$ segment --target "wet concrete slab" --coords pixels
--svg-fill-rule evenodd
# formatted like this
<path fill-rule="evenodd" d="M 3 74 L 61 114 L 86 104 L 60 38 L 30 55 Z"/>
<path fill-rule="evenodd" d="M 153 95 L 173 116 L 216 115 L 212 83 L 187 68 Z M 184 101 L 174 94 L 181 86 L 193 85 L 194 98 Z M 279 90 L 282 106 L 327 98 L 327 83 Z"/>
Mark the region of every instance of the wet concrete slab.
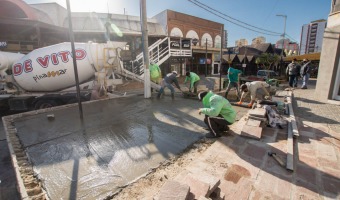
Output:
<path fill-rule="evenodd" d="M 84 117 L 84 123 L 81 123 L 77 106 L 64 109 L 53 110 L 43 113 L 24 116 L 13 120 L 22 147 L 26 152 L 35 172 L 38 176 L 51 199 L 72 199 L 76 198 L 87 199 L 102 199 L 115 193 L 122 187 L 145 175 L 162 162 L 171 157 L 180 153 L 193 143 L 201 138 L 206 131 L 201 127 L 205 126 L 202 120 L 203 116 L 198 115 L 197 109 L 201 107 L 201 103 L 195 100 L 178 98 L 173 101 L 168 97 L 160 100 L 152 99 L 144 99 L 142 95 L 125 98 L 121 98 L 94 102 L 83 105 Z M 50 114 L 54 114 L 54 119 L 50 120 L 46 117 Z"/>

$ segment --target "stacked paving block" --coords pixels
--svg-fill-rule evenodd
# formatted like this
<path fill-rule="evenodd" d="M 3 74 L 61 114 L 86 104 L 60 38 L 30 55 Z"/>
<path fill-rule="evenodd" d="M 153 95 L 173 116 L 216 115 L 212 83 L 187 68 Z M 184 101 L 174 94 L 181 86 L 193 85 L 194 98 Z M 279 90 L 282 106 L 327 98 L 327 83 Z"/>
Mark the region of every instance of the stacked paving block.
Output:
<path fill-rule="evenodd" d="M 243 136 L 258 140 L 261 140 L 262 130 L 265 125 L 267 120 L 266 115 L 266 110 L 263 108 L 256 108 L 248 111 L 247 118 L 246 117 L 247 122 L 246 123 L 243 127 L 241 132 L 241 136 Z"/>
<path fill-rule="evenodd" d="M 165 200 L 169 199 L 176 200 L 193 200 L 195 199 L 204 200 L 208 199 L 223 200 L 225 196 L 225 194 L 221 192 L 221 189 L 217 187 L 220 185 L 220 180 L 216 177 L 212 175 L 202 171 L 195 173 L 190 172 L 185 170 L 177 176 L 174 180 L 170 180 L 165 183 L 161 189 L 158 195 L 153 199 L 160 200 Z"/>

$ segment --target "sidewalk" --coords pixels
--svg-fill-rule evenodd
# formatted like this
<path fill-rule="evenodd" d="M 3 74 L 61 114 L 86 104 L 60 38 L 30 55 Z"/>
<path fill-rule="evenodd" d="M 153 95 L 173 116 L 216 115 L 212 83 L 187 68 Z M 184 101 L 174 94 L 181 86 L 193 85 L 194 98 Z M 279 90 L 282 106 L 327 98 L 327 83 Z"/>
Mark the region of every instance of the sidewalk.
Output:
<path fill-rule="evenodd" d="M 186 177 L 196 177 L 196 181 L 190 182 L 190 191 L 199 191 L 203 184 L 200 181 L 202 174 L 209 174 L 220 182 L 219 187 L 219 198 L 211 198 L 214 199 L 244 199 L 254 199 L 258 200 L 267 199 L 306 199 L 340 199 L 340 127 L 339 120 L 340 106 L 332 105 L 319 102 L 315 100 L 314 86 L 306 90 L 298 89 L 294 90 L 294 111 L 297 120 L 300 136 L 294 140 L 294 171 L 288 171 L 282 167 L 272 158 L 268 156 L 267 152 L 274 152 L 285 161 L 287 152 L 287 128 L 283 129 L 275 129 L 266 127 L 262 133 L 262 137 L 260 141 L 249 139 L 239 136 L 241 130 L 243 125 L 242 120 L 232 126 L 231 130 L 228 135 L 219 139 L 208 148 L 203 154 L 188 165 L 185 170 L 173 179 L 178 181 L 182 184 L 188 182 Z M 162 195 L 161 192 L 156 195 Z M 315 81 L 311 83 L 315 85 Z"/>

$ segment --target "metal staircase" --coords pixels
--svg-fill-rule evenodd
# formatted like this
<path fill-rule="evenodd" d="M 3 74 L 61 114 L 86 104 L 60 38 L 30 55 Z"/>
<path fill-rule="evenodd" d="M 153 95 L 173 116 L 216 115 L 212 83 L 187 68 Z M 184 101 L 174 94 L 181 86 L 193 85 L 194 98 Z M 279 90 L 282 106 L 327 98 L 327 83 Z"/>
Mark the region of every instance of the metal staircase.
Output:
<path fill-rule="evenodd" d="M 191 41 L 187 40 L 189 44 L 189 48 L 183 45 L 181 40 L 171 40 L 170 37 L 166 37 L 157 41 L 151 45 L 148 49 L 150 62 L 152 61 L 158 65 L 160 65 L 164 62 L 171 57 L 192 57 Z M 118 73 L 129 78 L 139 81 L 144 82 L 144 57 L 143 52 L 137 55 L 135 60 L 128 62 L 121 62 L 121 68 Z M 160 86 L 152 82 L 151 83 L 151 87 L 157 89 L 161 88 Z M 184 46 L 184 48 L 181 47 Z"/>

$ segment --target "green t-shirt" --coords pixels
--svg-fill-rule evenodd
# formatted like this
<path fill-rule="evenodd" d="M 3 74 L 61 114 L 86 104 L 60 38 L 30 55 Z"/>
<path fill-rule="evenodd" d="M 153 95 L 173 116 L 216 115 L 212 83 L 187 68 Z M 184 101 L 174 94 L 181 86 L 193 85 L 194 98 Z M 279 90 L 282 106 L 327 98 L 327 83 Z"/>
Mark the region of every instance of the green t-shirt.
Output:
<path fill-rule="evenodd" d="M 241 71 L 237 69 L 235 69 L 231 67 L 229 67 L 228 72 L 228 76 L 229 82 L 236 82 L 240 81 L 238 79 L 238 74 L 242 74 L 242 71 Z"/>
<path fill-rule="evenodd" d="M 161 75 L 160 69 L 158 65 L 156 64 L 152 64 L 154 65 L 150 65 L 149 68 L 150 72 L 150 76 L 152 79 L 159 78 Z"/>

